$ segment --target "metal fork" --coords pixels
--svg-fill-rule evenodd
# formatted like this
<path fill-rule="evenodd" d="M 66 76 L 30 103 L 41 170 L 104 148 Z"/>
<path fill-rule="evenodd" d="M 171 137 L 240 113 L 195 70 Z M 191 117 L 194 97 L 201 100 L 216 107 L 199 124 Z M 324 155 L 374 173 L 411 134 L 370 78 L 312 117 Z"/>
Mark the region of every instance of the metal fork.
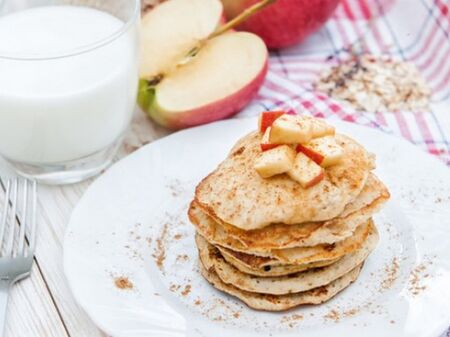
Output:
<path fill-rule="evenodd" d="M 4 203 L 1 215 L 0 230 L 0 336 L 4 334 L 9 289 L 16 282 L 29 276 L 33 261 L 35 248 L 36 238 L 37 187 L 36 182 L 21 178 L 13 178 L 6 181 L 6 187 Z"/>

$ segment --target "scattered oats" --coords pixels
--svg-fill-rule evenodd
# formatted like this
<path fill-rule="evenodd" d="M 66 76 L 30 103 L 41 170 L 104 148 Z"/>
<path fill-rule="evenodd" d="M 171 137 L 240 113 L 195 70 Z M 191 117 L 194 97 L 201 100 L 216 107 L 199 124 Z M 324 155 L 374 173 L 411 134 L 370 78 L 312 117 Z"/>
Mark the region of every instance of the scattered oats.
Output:
<path fill-rule="evenodd" d="M 386 56 L 361 55 L 363 56 L 356 56 L 324 72 L 315 85 L 316 90 L 323 92 L 331 97 L 348 102 L 356 109 L 371 112 L 419 111 L 430 111 L 430 104 L 431 90 L 413 63 L 401 61 L 395 61 Z"/>

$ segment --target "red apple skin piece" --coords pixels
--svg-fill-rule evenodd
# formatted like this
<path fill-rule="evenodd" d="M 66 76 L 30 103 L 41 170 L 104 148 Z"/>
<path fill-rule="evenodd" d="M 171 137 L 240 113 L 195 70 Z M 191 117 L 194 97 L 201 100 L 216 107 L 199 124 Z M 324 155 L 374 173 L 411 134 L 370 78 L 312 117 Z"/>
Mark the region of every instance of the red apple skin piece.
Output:
<path fill-rule="evenodd" d="M 260 145 L 262 151 L 264 152 L 280 146 L 279 144 L 271 144 L 269 141 L 269 139 L 271 127 L 269 126 L 266 130 L 262 137 Z"/>
<path fill-rule="evenodd" d="M 301 152 L 307 156 L 312 160 L 319 165 L 323 162 L 324 158 L 321 154 L 301 144 L 300 144 L 296 147 L 296 151 L 299 152 Z"/>
<path fill-rule="evenodd" d="M 285 112 L 281 111 L 267 111 L 260 114 L 260 124 L 259 126 L 262 133 L 266 132 L 267 128 L 271 127 L 275 120 L 281 116 L 285 114 Z"/>
<path fill-rule="evenodd" d="M 322 181 L 324 179 L 325 175 L 324 171 L 322 170 L 321 174 L 316 177 L 305 186 L 305 188 L 310 188 L 316 185 Z"/>
<path fill-rule="evenodd" d="M 274 49 L 282 48 L 294 45 L 301 42 L 311 34 L 319 29 L 328 19 L 333 13 L 340 0 L 277 0 L 276 2 L 263 9 L 249 18 L 238 27 L 238 29 L 255 33 L 263 39 L 269 48 Z M 260 0 L 222 0 L 228 20 L 233 18 L 247 8 Z"/>
<path fill-rule="evenodd" d="M 151 117 L 160 124 L 170 129 L 178 130 L 208 123 L 230 117 L 236 114 L 250 102 L 258 92 L 264 81 L 268 70 L 268 60 L 266 60 L 264 67 L 254 79 L 238 91 L 231 95 L 215 102 L 190 110 L 181 113 L 165 114 L 158 114 L 150 112 Z M 145 111 L 149 110 L 144 107 L 140 106 Z"/>
<path fill-rule="evenodd" d="M 266 151 L 270 150 L 279 146 L 281 145 L 275 144 L 271 144 L 263 143 L 265 144 L 260 144 L 261 149 L 263 152 Z"/>

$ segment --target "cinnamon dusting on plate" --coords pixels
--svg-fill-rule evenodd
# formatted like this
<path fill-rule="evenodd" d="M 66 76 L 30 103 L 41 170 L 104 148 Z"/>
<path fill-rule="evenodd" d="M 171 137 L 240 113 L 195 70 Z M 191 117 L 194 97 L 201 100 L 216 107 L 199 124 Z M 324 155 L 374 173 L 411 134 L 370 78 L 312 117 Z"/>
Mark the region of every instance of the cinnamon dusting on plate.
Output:
<path fill-rule="evenodd" d="M 385 276 L 381 283 L 381 290 L 386 290 L 391 288 L 395 282 L 397 280 L 400 266 L 399 265 L 397 257 L 394 257 L 390 263 L 385 265 L 384 270 Z"/>
<path fill-rule="evenodd" d="M 130 290 L 134 288 L 134 286 L 130 279 L 129 278 L 124 276 L 119 276 L 121 277 L 115 277 L 114 279 L 114 283 L 117 288 L 123 290 Z"/>
<path fill-rule="evenodd" d="M 160 270 L 164 272 L 164 267 L 163 265 L 166 257 L 165 244 L 167 239 L 168 229 L 168 224 L 165 224 L 162 230 L 160 235 L 156 241 L 156 246 L 152 255 L 154 259 L 156 264 Z"/>

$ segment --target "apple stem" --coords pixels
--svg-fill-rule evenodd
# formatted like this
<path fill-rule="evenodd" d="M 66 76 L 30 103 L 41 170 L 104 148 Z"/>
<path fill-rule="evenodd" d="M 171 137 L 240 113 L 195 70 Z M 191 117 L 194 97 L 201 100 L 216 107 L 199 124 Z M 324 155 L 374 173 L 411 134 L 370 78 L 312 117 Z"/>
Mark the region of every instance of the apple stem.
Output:
<path fill-rule="evenodd" d="M 219 26 L 207 39 L 211 39 L 224 33 L 229 30 L 234 28 L 254 14 L 261 10 L 267 6 L 277 1 L 278 0 L 262 0 L 257 3 L 246 9 L 241 13 L 237 16 L 223 25 Z"/>

